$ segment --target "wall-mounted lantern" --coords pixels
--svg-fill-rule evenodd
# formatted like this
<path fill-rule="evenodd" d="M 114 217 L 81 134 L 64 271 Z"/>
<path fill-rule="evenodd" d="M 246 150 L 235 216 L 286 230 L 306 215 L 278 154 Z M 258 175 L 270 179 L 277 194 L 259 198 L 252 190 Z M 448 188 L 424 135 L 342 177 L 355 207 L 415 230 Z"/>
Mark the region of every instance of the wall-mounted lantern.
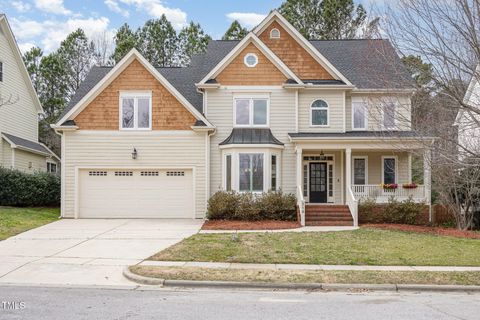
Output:
<path fill-rule="evenodd" d="M 134 148 L 132 153 L 131 156 L 132 154 L 132 159 L 135 160 L 137 159 L 138 155 L 136 148 Z"/>

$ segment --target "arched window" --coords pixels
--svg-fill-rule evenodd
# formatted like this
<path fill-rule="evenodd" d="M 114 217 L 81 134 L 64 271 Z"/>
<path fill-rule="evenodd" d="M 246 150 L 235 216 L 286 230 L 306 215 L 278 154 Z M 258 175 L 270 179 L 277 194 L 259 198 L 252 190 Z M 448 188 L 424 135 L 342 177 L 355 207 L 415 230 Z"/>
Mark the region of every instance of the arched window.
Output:
<path fill-rule="evenodd" d="M 323 99 L 314 100 L 311 106 L 311 125 L 314 126 L 328 126 L 329 124 L 329 107 L 326 101 L 322 100 Z"/>
<path fill-rule="evenodd" d="M 279 29 L 275 28 L 273 28 L 270 33 L 270 38 L 273 39 L 279 39 L 280 37 L 280 33 Z"/>

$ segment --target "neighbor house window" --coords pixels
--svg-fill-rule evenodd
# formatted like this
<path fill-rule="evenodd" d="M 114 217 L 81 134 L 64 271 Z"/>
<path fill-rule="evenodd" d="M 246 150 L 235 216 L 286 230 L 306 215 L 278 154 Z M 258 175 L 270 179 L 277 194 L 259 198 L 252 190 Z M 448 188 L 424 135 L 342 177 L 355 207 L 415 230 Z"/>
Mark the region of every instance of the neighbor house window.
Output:
<path fill-rule="evenodd" d="M 264 154 L 239 154 L 239 190 L 245 192 L 263 192 L 264 188 Z"/>
<path fill-rule="evenodd" d="M 364 157 L 360 157 L 356 158 L 353 158 L 353 184 L 356 185 L 365 185 L 367 182 L 367 159 Z"/>
<path fill-rule="evenodd" d="M 226 186 L 226 191 L 231 191 L 232 189 L 232 156 L 230 155 L 226 155 L 226 161 L 225 166 L 226 174 L 226 178 L 225 182 Z"/>
<path fill-rule="evenodd" d="M 279 29 L 275 28 L 273 28 L 270 33 L 270 38 L 275 39 L 279 39 L 280 37 L 280 33 Z"/>
<path fill-rule="evenodd" d="M 50 173 L 56 173 L 57 171 L 57 164 L 49 162 L 47 162 L 47 172 Z"/>
<path fill-rule="evenodd" d="M 3 82 L 3 62 L 0 62 L 0 82 Z"/>
<path fill-rule="evenodd" d="M 126 130 L 151 130 L 152 102 L 151 93 L 121 93 L 120 101 L 121 129 Z"/>
<path fill-rule="evenodd" d="M 277 157 L 276 155 L 272 155 L 271 158 L 271 190 L 275 191 L 276 189 L 277 191 Z"/>
<path fill-rule="evenodd" d="M 326 101 L 320 99 L 314 101 L 311 106 L 311 125 L 314 126 L 328 126 L 329 111 L 329 107 Z"/>
<path fill-rule="evenodd" d="M 396 112 L 397 107 L 395 103 L 387 103 L 384 105 L 383 112 L 383 127 L 386 129 L 391 129 L 395 128 L 395 124 Z"/>
<path fill-rule="evenodd" d="M 353 102 L 352 104 L 353 130 L 366 130 L 367 128 L 367 104 L 363 102 Z"/>
<path fill-rule="evenodd" d="M 269 99 L 257 99 L 240 98 L 235 100 L 235 126 L 268 126 L 268 115 Z"/>
<path fill-rule="evenodd" d="M 386 184 L 395 184 L 397 179 L 396 165 L 396 158 L 392 157 L 384 157 L 383 160 L 383 183 Z"/>

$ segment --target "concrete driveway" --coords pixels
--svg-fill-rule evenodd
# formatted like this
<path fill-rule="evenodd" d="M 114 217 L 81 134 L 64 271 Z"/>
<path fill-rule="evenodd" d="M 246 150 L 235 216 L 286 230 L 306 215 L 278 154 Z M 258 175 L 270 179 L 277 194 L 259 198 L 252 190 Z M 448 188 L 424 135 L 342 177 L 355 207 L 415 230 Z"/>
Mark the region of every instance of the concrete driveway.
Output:
<path fill-rule="evenodd" d="M 144 259 L 198 232 L 203 222 L 199 220 L 155 220 L 151 219 L 131 220 L 61 220 L 23 233 L 16 236 L 0 242 L 0 283 L 45 284 L 80 285 L 132 285 L 129 281 L 123 278 L 122 271 L 125 266 L 139 263 Z"/>

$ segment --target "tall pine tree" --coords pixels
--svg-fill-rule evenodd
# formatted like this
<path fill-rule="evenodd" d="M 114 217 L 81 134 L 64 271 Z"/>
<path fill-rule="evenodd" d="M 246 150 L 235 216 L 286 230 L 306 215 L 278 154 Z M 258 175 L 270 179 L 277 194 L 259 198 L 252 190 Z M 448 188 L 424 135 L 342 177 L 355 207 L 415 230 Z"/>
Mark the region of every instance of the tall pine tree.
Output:
<path fill-rule="evenodd" d="M 130 26 L 126 22 L 118 29 L 116 34 L 114 38 L 115 45 L 115 49 L 112 57 L 116 64 L 132 49 L 137 48 L 138 50 L 138 41 L 137 34 L 131 30 Z"/>
<path fill-rule="evenodd" d="M 246 28 L 242 27 L 240 23 L 236 20 L 234 20 L 231 25 L 222 38 L 222 40 L 241 40 L 248 34 L 248 30 Z"/>
<path fill-rule="evenodd" d="M 188 26 L 182 29 L 178 36 L 179 40 L 178 61 L 178 65 L 185 66 L 189 64 L 192 56 L 195 54 L 200 54 L 205 52 L 208 44 L 211 40 L 211 37 L 207 34 L 204 31 L 198 23 L 191 22 Z"/>

